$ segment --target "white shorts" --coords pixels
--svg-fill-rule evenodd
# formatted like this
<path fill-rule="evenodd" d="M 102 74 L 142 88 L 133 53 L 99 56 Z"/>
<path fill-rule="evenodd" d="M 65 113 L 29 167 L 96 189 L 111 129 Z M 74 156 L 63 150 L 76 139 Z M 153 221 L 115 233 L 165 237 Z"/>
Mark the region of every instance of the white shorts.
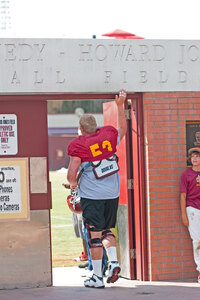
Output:
<path fill-rule="evenodd" d="M 188 229 L 192 240 L 193 246 L 193 250 L 194 260 L 197 266 L 197 269 L 200 273 L 200 210 L 190 206 L 186 208 L 189 224 Z"/>

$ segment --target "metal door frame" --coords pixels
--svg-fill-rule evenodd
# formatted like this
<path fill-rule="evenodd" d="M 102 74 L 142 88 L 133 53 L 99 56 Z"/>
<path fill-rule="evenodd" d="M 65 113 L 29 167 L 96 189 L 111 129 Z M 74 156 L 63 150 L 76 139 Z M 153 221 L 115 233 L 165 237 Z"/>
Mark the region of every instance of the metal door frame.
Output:
<path fill-rule="evenodd" d="M 147 226 L 146 222 L 145 183 L 145 171 L 144 148 L 144 132 L 143 109 L 143 101 L 142 92 L 134 95 L 132 99 L 132 144 L 133 154 L 134 186 L 134 202 L 135 224 L 135 236 L 136 258 L 136 279 L 144 281 L 148 279 L 148 273 L 147 250 Z"/>
<path fill-rule="evenodd" d="M 134 108 L 136 119 L 136 125 L 134 129 L 137 134 L 136 145 L 138 156 L 138 163 L 133 166 L 137 169 L 138 186 L 134 188 L 134 196 L 130 190 L 128 193 L 128 209 L 128 229 L 130 233 L 130 249 L 134 249 L 130 256 L 131 275 L 131 279 L 134 279 L 135 269 L 134 271 L 135 265 L 133 259 L 135 258 L 134 243 L 134 237 L 133 214 L 135 207 L 139 209 L 135 215 L 136 233 L 136 275 L 137 279 L 142 280 L 147 280 L 147 272 L 148 268 L 147 263 L 147 252 L 146 229 L 145 187 L 144 162 L 144 144 L 143 121 L 143 108 L 142 93 L 131 93 L 127 95 L 127 99 L 131 99 L 133 108 Z M 65 101 L 70 100 L 115 100 L 115 94 L 77 94 L 30 94 L 4 95 L 0 95 L 0 100 L 3 101 L 40 101 L 61 100 Z M 138 202 L 138 206 L 133 205 L 135 199 L 141 199 Z M 127 148 L 127 153 L 131 156 L 130 149 Z M 126 170 L 130 176 L 130 169 Z M 130 141 L 130 137 L 127 136 L 127 141 Z"/>

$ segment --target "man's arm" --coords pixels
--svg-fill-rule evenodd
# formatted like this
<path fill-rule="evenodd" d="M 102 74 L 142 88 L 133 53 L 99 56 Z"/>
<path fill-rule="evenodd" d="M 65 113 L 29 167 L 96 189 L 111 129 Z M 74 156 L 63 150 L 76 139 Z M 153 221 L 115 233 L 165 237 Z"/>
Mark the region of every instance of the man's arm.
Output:
<path fill-rule="evenodd" d="M 118 112 L 118 127 L 117 125 L 118 132 L 120 136 L 120 140 L 125 136 L 127 129 L 127 124 L 124 112 L 124 103 L 126 99 L 126 92 L 122 90 L 122 91 L 119 92 L 119 97 L 117 94 L 115 97 L 115 102 L 117 106 Z"/>
<path fill-rule="evenodd" d="M 188 227 L 189 226 L 189 222 L 187 217 L 186 208 L 186 193 L 181 193 L 180 198 L 181 213 L 182 219 L 183 224 Z"/>
<path fill-rule="evenodd" d="M 69 165 L 68 170 L 67 179 L 70 184 L 70 185 L 72 189 L 76 188 L 78 184 L 77 181 L 77 176 L 79 168 L 81 164 L 81 159 L 79 157 L 75 157 L 71 156 Z"/>

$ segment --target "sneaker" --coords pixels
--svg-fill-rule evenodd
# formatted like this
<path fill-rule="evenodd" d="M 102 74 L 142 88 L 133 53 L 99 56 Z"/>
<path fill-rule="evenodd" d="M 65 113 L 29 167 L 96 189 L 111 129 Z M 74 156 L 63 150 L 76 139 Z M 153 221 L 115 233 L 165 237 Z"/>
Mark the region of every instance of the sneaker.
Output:
<path fill-rule="evenodd" d="M 81 277 L 84 277 L 91 278 L 93 274 L 93 270 L 86 269 L 86 271 L 85 269 L 81 275 Z"/>
<path fill-rule="evenodd" d="M 119 262 L 110 262 L 108 266 L 108 272 L 107 283 L 113 283 L 117 281 L 119 277 L 118 273 L 119 274 L 121 270 L 121 269 L 118 263 Z"/>
<path fill-rule="evenodd" d="M 96 288 L 104 288 L 105 286 L 103 280 L 103 278 L 98 276 L 94 274 L 93 275 L 91 278 L 87 279 L 84 281 L 84 285 L 85 287 Z"/>
<path fill-rule="evenodd" d="M 107 276 L 108 265 L 102 265 L 102 273 L 104 277 Z"/>
<path fill-rule="evenodd" d="M 200 283 L 200 272 L 198 275 L 198 283 Z"/>
<path fill-rule="evenodd" d="M 79 264 L 78 267 L 80 268 L 84 268 L 85 270 L 86 266 L 87 268 L 89 264 L 88 261 L 82 264 Z"/>

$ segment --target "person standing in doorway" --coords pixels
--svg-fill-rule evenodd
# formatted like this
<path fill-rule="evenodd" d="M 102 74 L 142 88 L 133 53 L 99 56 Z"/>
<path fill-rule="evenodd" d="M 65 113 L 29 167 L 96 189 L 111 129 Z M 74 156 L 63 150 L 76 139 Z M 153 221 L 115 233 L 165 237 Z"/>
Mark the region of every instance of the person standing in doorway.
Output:
<path fill-rule="evenodd" d="M 114 96 L 117 107 L 118 124 L 117 129 L 112 126 L 104 126 L 98 129 L 94 116 L 90 114 L 86 114 L 81 117 L 79 122 L 82 135 L 71 141 L 68 147 L 68 155 L 70 155 L 70 161 L 67 178 L 72 188 L 78 187 L 80 196 L 84 222 L 89 234 L 89 242 L 91 253 L 93 272 L 92 277 L 84 281 L 85 287 L 104 288 L 104 284 L 102 272 L 102 267 L 103 245 L 106 250 L 109 259 L 107 283 L 113 283 L 119 278 L 120 268 L 117 258 L 116 244 L 115 237 L 110 228 L 115 228 L 119 196 L 120 190 L 117 159 L 116 154 L 116 147 L 124 136 L 127 129 L 126 119 L 124 113 L 124 104 L 126 97 L 126 91 L 120 91 L 119 95 Z"/>
<path fill-rule="evenodd" d="M 200 147 L 195 147 L 188 150 L 189 155 L 188 160 L 191 162 L 192 166 L 183 172 L 181 178 L 181 183 L 180 192 L 181 190 L 180 200 L 182 220 L 183 223 L 188 229 L 192 240 L 194 260 L 197 266 L 198 276 L 198 283 L 200 283 Z"/>

